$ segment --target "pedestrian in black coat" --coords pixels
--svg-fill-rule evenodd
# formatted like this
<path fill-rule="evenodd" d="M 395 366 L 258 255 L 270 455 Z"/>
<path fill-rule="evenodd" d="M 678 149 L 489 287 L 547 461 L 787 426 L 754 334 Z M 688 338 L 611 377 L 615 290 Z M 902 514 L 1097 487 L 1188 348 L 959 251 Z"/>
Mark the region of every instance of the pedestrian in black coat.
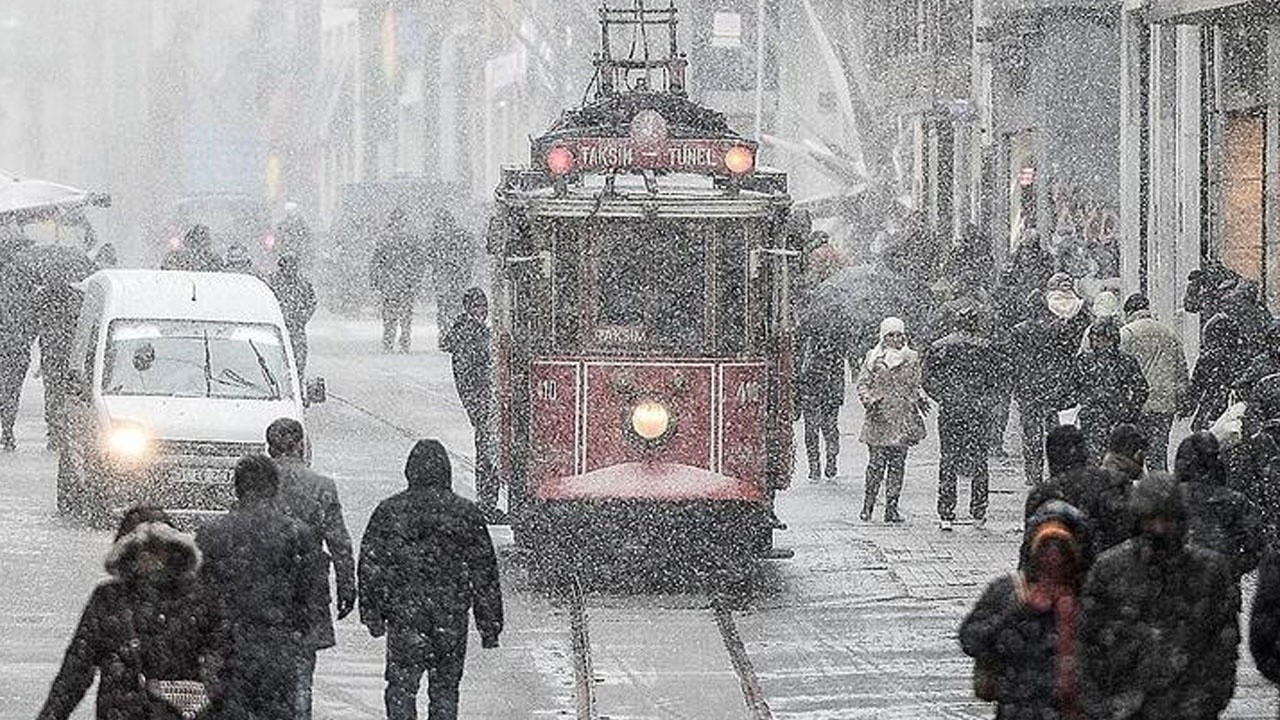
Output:
<path fill-rule="evenodd" d="M 1046 448 L 1050 477 L 1047 482 L 1029 490 L 1023 517 L 1030 519 L 1045 502 L 1056 499 L 1061 500 L 1080 510 L 1090 525 L 1091 550 L 1095 556 L 1129 538 L 1132 531 L 1132 520 L 1128 511 L 1128 504 L 1131 482 L 1090 464 L 1083 434 L 1075 425 L 1062 425 L 1051 430 L 1046 440 Z"/>
<path fill-rule="evenodd" d="M 305 461 L 305 436 L 301 423 L 292 418 L 279 418 L 267 427 L 266 437 L 269 453 L 275 462 L 281 480 L 277 503 L 288 517 L 306 524 L 314 536 L 325 544 L 313 586 L 317 594 L 312 606 L 314 614 L 309 635 L 305 639 L 299 656 L 298 679 L 298 720 L 310 720 L 312 708 L 312 682 L 318 650 L 336 646 L 333 621 L 330 611 L 329 570 L 332 566 L 337 593 L 337 618 L 342 620 L 354 609 L 357 598 L 352 544 L 344 519 L 336 485 L 333 480 L 312 470 Z"/>
<path fill-rule="evenodd" d="M 1216 553 L 1186 543 L 1186 511 L 1177 484 L 1165 473 L 1153 473 L 1135 487 L 1130 505 L 1139 529 L 1137 536 L 1099 556 L 1089 574 L 1083 593 L 1083 624 L 1081 631 L 1086 696 L 1092 702 L 1089 717 L 1152 720 L 1199 720 L 1218 717 L 1232 697 L 1235 688 L 1241 597 L 1228 561 Z"/>
<path fill-rule="evenodd" d="M 360 618 L 375 638 L 387 634 L 386 707 L 388 720 L 416 719 L 416 699 L 423 673 L 427 673 L 431 720 L 451 720 L 457 717 L 459 688 L 464 666 L 469 611 L 473 613 L 484 648 L 497 648 L 504 619 L 496 556 L 480 509 L 451 491 L 451 467 L 446 450 L 437 440 L 421 440 L 412 449 L 404 470 L 410 488 L 378 504 L 361 541 L 358 573 Z"/>
<path fill-rule="evenodd" d="M 1050 500 L 1032 514 L 1024 534 L 1019 570 L 994 580 L 960 627 L 959 638 L 963 651 L 975 659 L 975 692 L 980 699 L 997 702 L 997 720 L 1053 720 L 1083 717 L 1077 633 L 1080 621 L 1079 598 L 1090 561 L 1087 519 L 1075 508 L 1060 500 Z"/>
<path fill-rule="evenodd" d="M 1002 353 L 1010 362 L 1012 381 L 1021 419 L 1024 468 L 1027 485 L 1038 485 L 1044 477 L 1044 442 L 1047 431 L 1058 424 L 1058 412 L 1075 406 L 1074 389 L 1071 380 L 1081 342 L 1092 321 L 1084 300 L 1075 292 L 1073 278 L 1065 273 L 1057 273 L 1051 277 L 1044 292 L 1033 298 L 1028 319 L 1021 322 L 1008 333 Z"/>
<path fill-rule="evenodd" d="M 221 710 L 222 686 L 220 674 L 229 643 L 219 604 L 197 581 L 202 556 L 191 537 L 176 530 L 162 510 L 137 506 L 125 514 L 105 564 L 111 578 L 98 586 L 90 596 L 38 720 L 64 720 L 70 716 L 98 674 L 96 717 L 100 720 L 180 720 L 180 712 L 147 687 L 147 681 L 191 681 L 203 683 L 210 700 L 206 718 Z"/>
<path fill-rule="evenodd" d="M 1176 453 L 1175 466 L 1176 479 L 1180 484 L 1188 518 L 1187 543 L 1217 552 L 1229 561 L 1237 581 L 1245 574 L 1256 568 L 1266 543 L 1266 534 L 1257 509 L 1244 495 L 1226 487 L 1226 468 L 1219 454 L 1219 442 L 1212 433 L 1200 431 L 1183 440 Z"/>
<path fill-rule="evenodd" d="M 1272 683 L 1280 685 L 1280 555 L 1274 548 L 1265 555 L 1259 566 L 1257 587 L 1250 619 L 1249 641 L 1251 654 L 1260 673 Z"/>
<path fill-rule="evenodd" d="M 306 331 L 307 325 L 314 314 L 317 306 L 315 290 L 310 280 L 302 274 L 299 257 L 292 253 L 284 253 L 277 259 L 278 269 L 267 277 L 267 283 L 278 300 L 292 344 L 299 378 L 305 378 L 309 344 Z"/>
<path fill-rule="evenodd" d="M 408 352 L 412 343 L 412 322 L 413 308 L 425 274 L 428 258 L 421 239 L 410 226 L 408 216 L 400 207 L 391 211 L 387 228 L 379 235 L 370 265 L 369 276 L 372 288 L 381 297 L 383 327 L 382 352 L 390 353 L 398 346 L 400 352 Z"/>
<path fill-rule="evenodd" d="M 1081 405 L 1077 421 L 1085 436 L 1091 459 L 1100 459 L 1105 452 L 1107 441 L 1114 427 L 1123 423 L 1137 423 L 1148 394 L 1148 384 L 1136 359 L 1120 350 L 1120 329 L 1113 320 L 1101 320 L 1094 324 L 1089 331 L 1090 350 L 1078 357 L 1071 379 L 1074 398 Z"/>
<path fill-rule="evenodd" d="M 845 376 L 849 358 L 851 340 L 848 333 L 832 324 L 828 318 L 811 318 L 801 326 L 797 339 L 797 351 L 795 361 L 797 398 L 804 425 L 804 438 L 810 482 L 818 482 L 824 477 L 832 482 L 838 472 L 838 458 L 840 447 L 838 420 L 846 391 Z M 822 462 L 825 452 L 825 468 Z"/>
<path fill-rule="evenodd" d="M 297 665 L 317 613 L 315 603 L 321 592 L 315 588 L 322 558 L 317 541 L 309 527 L 284 515 L 277 505 L 280 478 L 273 462 L 267 456 L 253 455 L 241 458 L 234 471 L 236 503 L 229 513 L 201 527 L 196 540 L 205 557 L 200 577 L 224 605 L 233 643 L 227 663 L 227 701 L 231 710 L 259 720 L 292 720 L 296 717 Z"/>
<path fill-rule="evenodd" d="M 55 282 L 40 287 L 35 299 L 35 319 L 38 325 L 38 344 L 40 351 L 40 370 L 45 393 L 45 415 L 48 437 L 47 445 L 50 450 L 57 450 L 64 440 L 67 429 L 66 398 L 70 384 L 71 356 L 73 336 L 83 302 L 83 293 L 67 282 Z"/>
<path fill-rule="evenodd" d="M 1183 417 L 1192 416 L 1192 431 L 1205 430 L 1227 410 L 1232 389 L 1247 367 L 1249 360 L 1241 342 L 1238 325 L 1230 316 L 1219 314 L 1210 319 L 1204 327 L 1202 349 L 1192 373 L 1188 402 L 1182 413 Z"/>
<path fill-rule="evenodd" d="M 923 390 L 939 404 L 938 427 L 940 447 L 938 499 L 937 508 L 942 528 L 948 530 L 955 518 L 957 477 L 963 475 L 971 479 L 970 515 L 979 526 L 985 521 L 988 499 L 989 474 L 987 452 L 988 424 L 995 397 L 996 380 L 1003 371 L 1000 357 L 987 340 L 976 335 L 979 319 L 974 313 L 958 313 L 954 321 L 954 331 L 931 345 L 926 352 L 923 361 Z"/>
<path fill-rule="evenodd" d="M 29 307 L 17 289 L 11 288 L 7 282 L 0 280 L 0 450 L 7 452 L 16 449 L 14 431 L 22 390 L 31 362 L 31 350 L 36 334 Z M 10 266 L 0 266 L 0 273 L 5 272 Z"/>
<path fill-rule="evenodd" d="M 493 382 L 492 336 L 488 323 L 488 300 L 481 288 L 470 288 L 463 296 L 464 311 L 441 341 L 441 348 L 452 356 L 452 368 L 456 390 L 473 428 L 476 468 L 476 487 L 480 509 L 490 523 L 506 524 L 506 517 L 497 506 L 500 494 L 499 479 L 496 472 L 495 409 Z"/>
<path fill-rule="evenodd" d="M 223 259 L 213 250 L 211 232 L 207 226 L 196 224 L 187 231 L 179 246 L 170 250 L 162 260 L 161 269 L 195 272 L 220 272 L 224 270 Z"/>

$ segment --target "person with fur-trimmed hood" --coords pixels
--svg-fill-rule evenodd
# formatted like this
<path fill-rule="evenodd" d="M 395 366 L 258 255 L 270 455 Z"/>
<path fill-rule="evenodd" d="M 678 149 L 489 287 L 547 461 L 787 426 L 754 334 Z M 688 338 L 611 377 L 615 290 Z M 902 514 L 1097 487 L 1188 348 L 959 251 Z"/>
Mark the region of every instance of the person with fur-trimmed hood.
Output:
<path fill-rule="evenodd" d="M 147 681 L 194 681 L 203 683 L 211 700 L 210 713 L 217 710 L 223 696 L 220 672 L 229 644 L 219 605 L 204 591 L 196 576 L 203 560 L 192 537 L 176 530 L 166 514 L 155 507 L 138 506 L 125 513 L 105 563 L 111 578 L 98 586 L 91 594 L 38 719 L 64 720 L 70 716 L 94 680 L 95 673 L 99 675 L 96 716 L 100 720 L 180 720 L 181 713 L 147 685 Z"/>
<path fill-rule="evenodd" d="M 1147 720 L 1199 720 L 1218 717 L 1230 701 L 1235 689 L 1241 595 L 1228 561 L 1217 553 L 1187 543 L 1187 514 L 1179 487 L 1166 473 L 1151 473 L 1134 488 L 1130 504 L 1138 534 L 1096 559 L 1083 591 L 1084 618 L 1081 630 L 1086 695 L 1095 704 L 1089 711 L 1090 717 Z"/>
<path fill-rule="evenodd" d="M 959 629 L 959 639 L 964 652 L 975 659 L 975 693 L 980 699 L 997 702 L 997 718 L 1004 720 L 1043 720 L 1084 717 L 1079 674 L 1078 629 L 1081 615 L 1079 595 L 1091 561 L 1088 521 L 1079 510 L 1056 498 L 1037 508 L 1027 523 L 1018 571 L 993 580 Z"/>
<path fill-rule="evenodd" d="M 385 704 L 388 720 L 416 719 L 416 700 L 424 672 L 428 676 L 429 716 L 433 720 L 450 720 L 457 717 L 460 685 L 464 667 L 470 612 L 474 617 L 484 648 L 497 648 L 503 624 L 503 607 L 496 557 L 483 514 L 476 505 L 452 492 L 451 464 L 444 446 L 437 440 L 420 440 L 410 452 L 405 468 L 408 489 L 381 502 L 372 515 L 360 546 L 358 573 L 360 618 L 373 637 L 387 636 Z"/>

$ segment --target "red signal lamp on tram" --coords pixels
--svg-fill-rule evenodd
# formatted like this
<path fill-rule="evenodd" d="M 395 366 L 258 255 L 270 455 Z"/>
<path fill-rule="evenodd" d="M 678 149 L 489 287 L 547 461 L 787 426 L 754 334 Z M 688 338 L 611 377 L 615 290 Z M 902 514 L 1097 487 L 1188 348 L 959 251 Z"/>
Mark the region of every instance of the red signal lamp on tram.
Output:
<path fill-rule="evenodd" d="M 755 159 L 754 154 L 751 148 L 744 145 L 735 145 L 726 152 L 724 156 L 724 163 L 727 170 L 734 175 L 743 175 L 752 171 L 755 166 Z"/>
<path fill-rule="evenodd" d="M 557 145 L 549 150 L 546 156 L 546 162 L 548 170 L 552 175 L 559 176 L 564 176 L 572 172 L 575 166 L 575 159 L 573 153 L 567 148 L 561 145 Z"/>

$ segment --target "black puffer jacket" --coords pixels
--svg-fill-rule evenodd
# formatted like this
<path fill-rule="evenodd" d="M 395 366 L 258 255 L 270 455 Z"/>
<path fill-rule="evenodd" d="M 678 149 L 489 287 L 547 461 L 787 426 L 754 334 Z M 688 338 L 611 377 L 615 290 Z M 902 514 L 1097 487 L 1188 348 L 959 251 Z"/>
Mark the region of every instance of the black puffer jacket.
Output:
<path fill-rule="evenodd" d="M 1088 561 L 1088 536 L 1086 519 L 1077 510 L 1059 500 L 1047 504 L 1028 522 L 1022 549 L 1022 571 L 1006 575 L 993 581 L 960 627 L 959 638 L 963 651 L 995 676 L 998 720 L 1055 720 L 1061 716 L 1056 688 L 1058 641 L 1057 619 L 1053 609 L 1041 613 L 1026 602 L 1027 584 L 1035 581 L 1035 569 L 1029 564 L 1030 542 L 1040 527 L 1052 521 L 1062 523 L 1071 529 L 1083 558 Z"/>
<path fill-rule="evenodd" d="M 1113 349 L 1106 351 L 1088 351 L 1078 358 L 1073 377 L 1074 397 L 1080 406 L 1079 421 L 1082 428 L 1091 427 L 1105 428 L 1105 434 L 1118 424 L 1137 422 L 1150 390 L 1137 360 L 1131 355 Z"/>
<path fill-rule="evenodd" d="M 1254 505 L 1242 494 L 1226 487 L 1226 469 L 1219 455 L 1218 441 L 1210 432 L 1198 432 L 1184 440 L 1178 448 L 1175 463 L 1175 470 L 1187 512 L 1187 543 L 1218 552 L 1228 560 L 1237 579 L 1254 569 L 1260 560 L 1266 538 L 1261 519 Z"/>
<path fill-rule="evenodd" d="M 1044 305 L 1043 300 L 1039 300 L 1033 317 L 1018 324 L 1010 334 L 1009 342 L 1015 391 L 1021 402 L 1040 403 L 1051 409 L 1065 409 L 1074 405 L 1072 373 L 1082 340 L 1092 321 L 1092 315 L 1083 308 L 1072 317 L 1064 319 L 1052 314 Z"/>
<path fill-rule="evenodd" d="M 1144 533 L 1104 553 L 1093 565 L 1083 593 L 1084 620 L 1081 633 L 1086 695 L 1094 703 L 1090 717 L 1165 720 L 1217 718 L 1234 693 L 1239 632 L 1240 591 L 1228 563 L 1217 553 L 1184 543 L 1186 515 L 1177 486 L 1167 475 L 1155 474 L 1142 481 L 1134 490 L 1131 505 L 1137 524 L 1152 518 L 1172 519 L 1175 532 L 1163 542 Z"/>
<path fill-rule="evenodd" d="M 1187 412 L 1193 415 L 1192 428 L 1196 431 L 1208 428 L 1226 410 L 1232 388 L 1242 375 L 1247 366 L 1248 359 L 1239 335 L 1239 328 L 1230 317 L 1219 314 L 1209 320 L 1204 327 L 1204 346 L 1192 372 Z"/>
<path fill-rule="evenodd" d="M 1257 588 L 1250 620 L 1250 650 L 1256 665 L 1261 674 L 1273 683 L 1280 684 L 1280 555 L 1273 551 L 1268 553 L 1259 566 Z"/>
<path fill-rule="evenodd" d="M 1001 357 L 987 340 L 966 332 L 954 332 L 936 341 L 925 351 L 922 370 L 924 391 L 941 406 L 943 413 L 954 412 L 987 413 L 995 401 L 996 389 L 1004 367 Z"/>
<path fill-rule="evenodd" d="M 373 513 L 361 542 L 358 572 L 360 620 L 376 633 L 386 626 L 416 629 L 429 635 L 434 651 L 441 657 L 466 639 L 469 611 L 473 610 L 478 630 L 487 644 L 497 641 L 504 620 L 496 556 L 482 515 L 474 504 L 451 491 L 451 469 L 443 447 L 436 441 L 420 441 L 409 455 L 405 470 L 410 488 L 380 503 Z"/>
<path fill-rule="evenodd" d="M 202 559 L 191 538 L 162 523 L 142 523 L 115 542 L 105 564 L 112 577 L 94 590 L 66 652 L 63 663 L 38 718 L 42 720 L 62 720 L 69 717 L 90 686 L 96 671 L 99 675 L 96 716 L 100 720 L 178 720 L 179 715 L 162 702 L 150 697 L 139 686 L 139 673 L 156 680 L 193 680 L 205 682 L 215 697 L 220 686 L 217 673 L 228 650 L 228 640 L 218 603 L 203 591 L 196 576 Z M 141 576 L 134 561 L 140 548 L 161 546 L 167 550 L 168 565 L 158 573 Z"/>

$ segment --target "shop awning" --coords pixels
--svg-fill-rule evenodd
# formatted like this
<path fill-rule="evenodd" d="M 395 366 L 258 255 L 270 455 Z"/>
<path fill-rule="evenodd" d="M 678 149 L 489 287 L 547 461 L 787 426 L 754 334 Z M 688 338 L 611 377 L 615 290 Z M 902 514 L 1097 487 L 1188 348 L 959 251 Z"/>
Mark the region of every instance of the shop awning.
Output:
<path fill-rule="evenodd" d="M 1275 0 L 1151 0 L 1148 12 L 1148 18 L 1152 23 L 1228 24 L 1258 20 L 1267 17 L 1280 18 L 1280 3 Z"/>

